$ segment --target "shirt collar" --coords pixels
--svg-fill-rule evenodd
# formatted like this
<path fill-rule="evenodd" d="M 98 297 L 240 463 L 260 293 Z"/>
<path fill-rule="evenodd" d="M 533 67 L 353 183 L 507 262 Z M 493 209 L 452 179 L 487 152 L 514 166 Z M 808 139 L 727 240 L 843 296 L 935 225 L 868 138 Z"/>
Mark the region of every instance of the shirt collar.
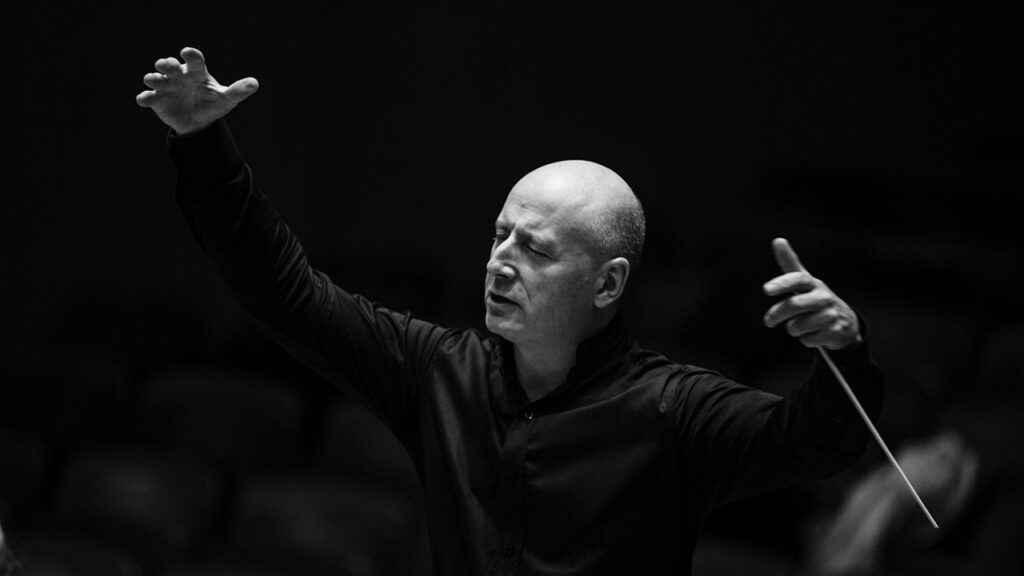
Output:
<path fill-rule="evenodd" d="M 567 376 L 567 384 L 573 384 L 578 381 L 584 381 L 607 366 L 616 365 L 622 361 L 625 355 L 627 346 L 627 333 L 624 322 L 619 314 L 616 314 L 610 322 L 596 334 L 580 343 L 577 348 L 576 363 Z"/>
<path fill-rule="evenodd" d="M 567 375 L 566 382 L 538 401 L 544 403 L 575 394 L 581 386 L 606 370 L 620 366 L 625 360 L 628 349 L 628 333 L 621 314 L 616 314 L 610 322 L 597 333 L 577 345 L 576 363 Z M 508 387 L 514 390 L 507 390 L 524 405 L 527 401 L 515 377 L 513 348 L 511 342 L 499 337 L 500 344 L 498 348 L 501 374 Z"/>

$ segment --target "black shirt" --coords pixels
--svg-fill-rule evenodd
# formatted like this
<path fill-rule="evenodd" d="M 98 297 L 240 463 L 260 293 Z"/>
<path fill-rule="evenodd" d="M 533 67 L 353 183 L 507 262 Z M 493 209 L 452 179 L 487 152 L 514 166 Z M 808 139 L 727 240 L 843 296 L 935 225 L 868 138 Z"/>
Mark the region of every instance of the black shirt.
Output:
<path fill-rule="evenodd" d="M 516 379 L 511 344 L 493 335 L 445 328 L 385 309 L 347 292 L 308 265 L 301 246 L 261 192 L 222 120 L 200 134 L 169 140 L 178 175 L 178 198 L 189 226 L 206 252 L 214 259 L 239 302 L 287 349 L 367 407 L 394 432 L 411 456 L 424 491 L 436 574 L 447 576 L 493 574 L 687 574 L 702 521 L 715 505 L 738 497 L 833 474 L 856 461 L 867 443 L 868 432 L 830 373 L 817 364 L 799 392 L 786 399 L 739 385 L 713 371 L 676 363 L 631 342 L 619 317 L 577 349 L 577 362 L 563 385 L 531 404 Z M 881 380 L 863 345 L 834 355 L 869 412 L 877 415 L 881 400 Z"/>

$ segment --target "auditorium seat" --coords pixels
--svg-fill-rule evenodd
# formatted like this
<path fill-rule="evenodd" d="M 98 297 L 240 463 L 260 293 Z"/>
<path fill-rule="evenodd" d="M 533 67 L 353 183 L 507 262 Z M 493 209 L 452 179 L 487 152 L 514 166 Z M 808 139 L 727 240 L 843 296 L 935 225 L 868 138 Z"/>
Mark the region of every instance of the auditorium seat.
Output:
<path fill-rule="evenodd" d="M 348 481 L 317 472 L 292 471 L 280 473 L 254 475 L 241 479 L 229 520 L 227 555 L 247 559 L 258 559 L 268 566 L 290 568 L 310 575 L 347 573 L 357 576 L 400 574 L 411 559 L 409 552 L 420 532 L 421 515 L 414 502 L 405 494 L 367 482 Z"/>
<path fill-rule="evenodd" d="M 981 335 L 981 328 L 976 318 L 956 308 L 944 309 L 931 303 L 917 302 L 910 298 L 876 296 L 861 298 L 858 310 L 867 320 L 872 354 L 885 379 L 885 396 L 881 415 L 876 425 L 890 447 L 933 431 L 936 411 L 962 395 L 972 376 L 972 355 Z M 883 455 L 872 446 L 868 458 L 881 459 Z"/>
<path fill-rule="evenodd" d="M 169 567 L 159 572 L 159 576 L 306 576 L 293 567 L 289 569 L 278 569 L 261 565 L 259 562 L 239 560 L 210 559 Z M 343 572 L 338 571 L 335 576 L 348 576 Z"/>
<path fill-rule="evenodd" d="M 969 370 L 972 353 L 981 336 L 981 327 L 975 317 L 961 310 L 917 302 L 912 298 L 876 297 L 864 297 L 859 309 L 867 320 L 872 350 L 888 380 L 898 379 L 903 383 L 918 388 L 925 397 L 932 400 L 942 400 Z"/>
<path fill-rule="evenodd" d="M 50 449 L 42 439 L 29 433 L 0 428 L 0 524 L 10 527 L 29 521 L 44 507 L 47 494 L 45 490 L 53 457 Z"/>
<path fill-rule="evenodd" d="M 344 397 L 340 397 L 324 410 L 320 423 L 319 436 L 314 449 L 316 462 L 327 471 L 346 477 L 372 479 L 413 493 L 419 490 L 416 474 L 407 452 L 387 427 L 356 402 Z"/>
<path fill-rule="evenodd" d="M 418 514 L 422 514 L 422 492 L 415 469 L 405 449 L 384 424 L 351 399 L 341 396 L 326 407 L 320 422 L 320 434 L 315 450 L 316 462 L 323 471 L 347 481 L 362 480 L 372 482 L 382 488 L 393 490 L 402 497 L 411 499 Z M 430 565 L 429 543 L 425 522 L 421 522 L 416 540 L 408 551 L 409 558 L 407 574 L 412 575 Z"/>
<path fill-rule="evenodd" d="M 119 359 L 135 370 L 158 363 L 196 355 L 203 346 L 204 320 L 201 310 L 182 299 L 149 291 L 140 291 L 129 297 L 81 295 L 63 303 L 45 337 L 55 348 L 70 351 L 81 351 L 88 355 Z"/>
<path fill-rule="evenodd" d="M 306 410 L 303 393 L 286 379 L 229 365 L 193 363 L 168 367 L 148 374 L 143 380 L 141 425 L 143 438 L 154 444 L 198 455 L 233 472 L 241 472 L 292 465 L 301 456 Z"/>
<path fill-rule="evenodd" d="M 144 576 L 143 568 L 131 554 L 115 545 L 86 536 L 58 531 L 42 531 L 19 535 L 12 535 L 11 545 L 22 567 L 15 573 L 19 576 Z"/>
<path fill-rule="evenodd" d="M 6 428 L 25 431 L 40 437 L 52 446 L 62 448 L 72 447 L 83 442 L 104 441 L 119 437 L 131 425 L 127 422 L 131 415 L 127 408 L 132 392 L 134 373 L 129 365 L 117 358 L 85 351 L 28 348 L 11 353 L 3 363 L 2 374 L 4 397 L 0 405 L 0 420 Z"/>
<path fill-rule="evenodd" d="M 739 540 L 704 536 L 698 543 L 693 555 L 692 572 L 695 576 L 730 576 L 748 574 L 756 574 L 760 576 L 790 576 L 796 573 L 794 561 L 782 553 L 771 548 L 752 545 Z"/>
<path fill-rule="evenodd" d="M 148 448 L 103 447 L 84 448 L 70 456 L 59 478 L 52 517 L 55 526 L 117 544 L 131 553 L 146 566 L 160 565 L 169 560 L 188 556 L 201 548 L 214 529 L 224 510 L 226 495 L 225 472 L 196 459 Z"/>
<path fill-rule="evenodd" d="M 1024 398 L 1024 322 L 1018 322 L 999 325 L 988 331 L 980 350 L 976 373 L 977 379 L 967 391 L 976 395 L 985 395 L 993 397 L 1009 397 Z"/>

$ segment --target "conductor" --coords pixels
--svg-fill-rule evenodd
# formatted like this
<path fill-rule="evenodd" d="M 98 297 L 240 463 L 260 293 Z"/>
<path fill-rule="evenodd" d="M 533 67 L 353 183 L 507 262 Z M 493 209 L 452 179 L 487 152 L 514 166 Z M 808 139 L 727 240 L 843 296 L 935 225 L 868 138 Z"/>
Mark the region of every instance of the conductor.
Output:
<path fill-rule="evenodd" d="M 185 47 L 179 57 L 158 59 L 136 101 L 170 127 L 169 149 L 178 174 L 176 194 L 186 222 L 205 253 L 214 260 L 235 298 L 282 346 L 371 411 L 396 435 L 411 457 L 424 493 L 435 574 L 448 576 L 493 574 L 624 575 L 687 574 L 703 521 L 714 507 L 733 499 L 837 473 L 857 461 L 870 436 L 829 371 L 816 361 L 796 393 L 784 398 L 738 384 L 712 370 L 677 362 L 642 348 L 627 335 L 620 308 L 631 274 L 638 267 L 646 230 L 641 205 L 625 181 L 609 168 L 583 160 L 558 161 L 532 170 L 513 186 L 496 217 L 482 294 L 487 333 L 444 327 L 382 307 L 346 290 L 309 264 L 300 242 L 275 211 L 232 139 L 224 116 L 259 88 L 253 77 L 222 86 L 211 76 L 201 51 Z M 860 317 L 822 281 L 807 271 L 785 239 L 775 239 L 772 250 L 782 273 L 763 284 L 764 293 L 775 300 L 762 319 L 768 327 L 780 326 L 805 345 L 828 348 L 869 412 L 877 418 L 882 396 L 881 377 L 870 360 Z"/>

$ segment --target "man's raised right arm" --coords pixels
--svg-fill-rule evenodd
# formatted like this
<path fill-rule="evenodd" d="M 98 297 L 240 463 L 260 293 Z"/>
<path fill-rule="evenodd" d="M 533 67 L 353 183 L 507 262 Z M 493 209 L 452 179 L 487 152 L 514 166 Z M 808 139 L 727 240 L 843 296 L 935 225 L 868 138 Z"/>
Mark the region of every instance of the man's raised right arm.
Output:
<path fill-rule="evenodd" d="M 141 107 L 150 107 L 172 130 L 168 145 L 178 173 L 177 198 L 191 231 L 203 249 L 212 258 L 236 300 L 280 342 L 295 355 L 396 426 L 401 426 L 417 393 L 417 382 L 438 342 L 442 330 L 404 315 L 373 306 L 369 301 L 339 289 L 325 275 L 309 266 L 302 246 L 257 185 L 254 176 L 237 149 L 223 117 L 259 87 L 254 78 L 246 78 L 225 87 L 211 77 L 202 54 L 191 47 L 181 51 L 183 63 L 172 57 L 156 61 L 156 72 L 143 77 L 149 89 L 135 98 Z"/>
<path fill-rule="evenodd" d="M 295 322 L 301 314 L 300 302 L 288 299 L 288 289 L 280 290 L 281 283 L 292 283 L 291 297 L 313 292 L 310 287 L 296 291 L 294 285 L 306 282 L 310 274 L 301 247 L 260 190 L 234 142 L 224 118 L 235 106 L 257 90 L 258 84 L 254 78 L 246 78 L 224 87 L 209 74 L 205 58 L 198 49 L 185 47 L 180 53 L 182 60 L 173 57 L 156 60 L 155 71 L 147 74 L 142 79 L 149 89 L 136 96 L 137 104 L 151 109 L 172 130 L 168 136 L 168 147 L 177 172 L 177 199 L 187 223 L 203 250 L 212 257 L 236 297 L 249 312 L 275 329 L 287 331 L 280 321 L 290 317 Z"/>

